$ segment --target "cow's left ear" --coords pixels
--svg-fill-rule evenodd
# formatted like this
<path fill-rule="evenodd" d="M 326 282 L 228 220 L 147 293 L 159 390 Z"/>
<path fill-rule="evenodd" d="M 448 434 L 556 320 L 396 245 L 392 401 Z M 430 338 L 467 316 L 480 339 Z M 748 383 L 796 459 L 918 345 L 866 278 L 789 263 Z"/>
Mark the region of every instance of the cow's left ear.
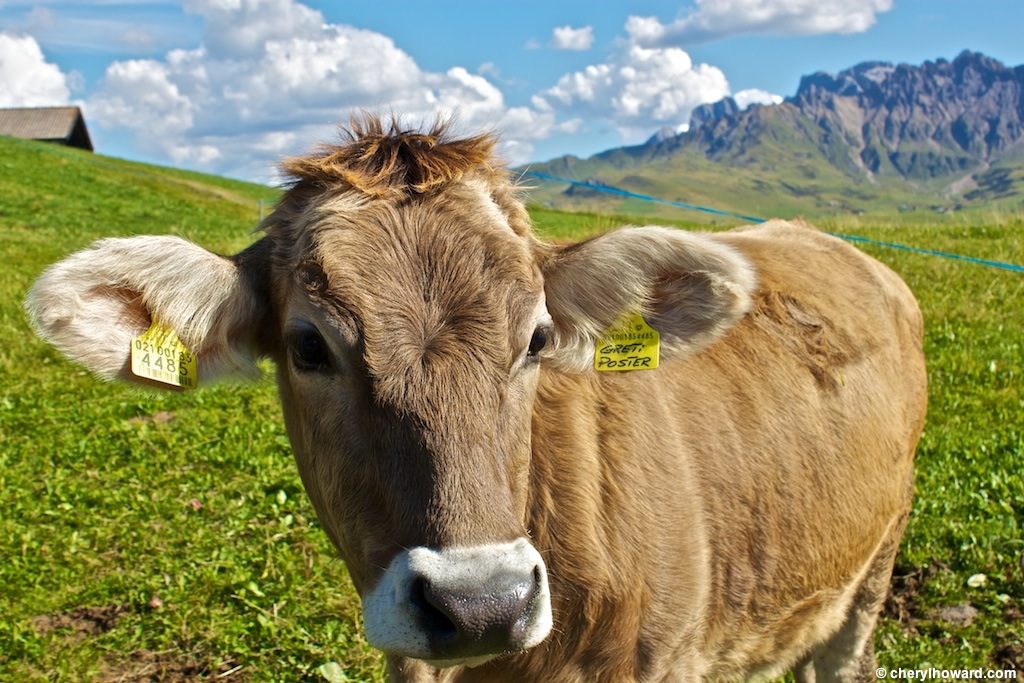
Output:
<path fill-rule="evenodd" d="M 742 254 L 708 234 L 691 233 L 664 227 L 623 228 L 581 243 L 561 248 L 546 259 L 543 268 L 547 306 L 555 325 L 555 343 L 547 355 L 562 367 L 583 369 L 592 365 L 596 338 L 632 312 L 640 312 L 661 337 L 662 354 L 694 353 L 723 335 L 750 309 L 757 278 L 752 266 Z"/>
<path fill-rule="evenodd" d="M 264 336 L 270 303 L 265 290 L 269 277 L 269 243 L 266 237 L 234 257 L 223 257 L 173 235 L 100 239 L 89 248 L 73 254 L 45 271 L 30 290 L 25 305 L 36 331 L 66 355 L 105 379 L 120 379 L 150 384 L 133 376 L 130 367 L 131 340 L 148 329 L 153 319 L 174 330 L 183 344 L 197 356 L 199 383 L 227 376 L 256 374 L 255 360 L 266 353 Z"/>

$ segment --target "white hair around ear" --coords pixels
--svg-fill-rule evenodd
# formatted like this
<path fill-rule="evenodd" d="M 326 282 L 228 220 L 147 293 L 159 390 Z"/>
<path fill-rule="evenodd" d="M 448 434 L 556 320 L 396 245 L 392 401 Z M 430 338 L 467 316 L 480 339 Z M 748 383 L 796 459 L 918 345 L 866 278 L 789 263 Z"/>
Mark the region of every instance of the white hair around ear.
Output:
<path fill-rule="evenodd" d="M 216 255 L 195 244 L 171 235 L 103 239 L 48 268 L 30 289 L 25 306 L 36 332 L 69 357 L 103 378 L 135 380 L 130 371 L 130 345 L 133 338 L 148 328 L 154 318 L 174 330 L 184 345 L 199 357 L 199 382 L 226 375 L 255 373 L 254 323 L 266 308 L 235 260 Z"/>
<path fill-rule="evenodd" d="M 562 367 L 582 369 L 592 364 L 595 339 L 630 312 L 639 312 L 661 334 L 663 355 L 696 352 L 724 334 L 750 309 L 757 284 L 753 267 L 740 252 L 710 235 L 663 227 L 629 227 L 562 249 L 549 258 L 544 268 L 546 300 L 556 328 L 556 347 L 553 357 Z"/>

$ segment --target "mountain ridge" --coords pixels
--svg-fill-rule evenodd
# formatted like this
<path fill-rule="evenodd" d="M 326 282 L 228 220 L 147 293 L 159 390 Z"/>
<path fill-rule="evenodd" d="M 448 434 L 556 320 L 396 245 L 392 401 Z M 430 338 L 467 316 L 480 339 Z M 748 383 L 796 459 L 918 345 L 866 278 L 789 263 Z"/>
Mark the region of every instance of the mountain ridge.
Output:
<path fill-rule="evenodd" d="M 537 170 L 618 185 L 628 176 L 646 186 L 625 188 L 647 192 L 659 187 L 671 191 L 673 178 L 685 186 L 688 173 L 714 179 L 720 190 L 739 184 L 742 191 L 732 194 L 706 187 L 702 193 L 738 209 L 730 200 L 764 193 L 778 193 L 771 203 L 792 213 L 861 212 L 876 210 L 952 210 L 993 202 L 1024 207 L 1024 65 L 1011 68 L 982 53 L 965 50 L 951 61 L 942 58 L 916 65 L 866 61 L 833 74 L 818 70 L 802 77 L 796 93 L 777 104 L 752 105 L 742 110 L 731 97 L 694 108 L 686 132 L 661 129 L 642 144 L 605 150 L 586 159 L 566 156 L 530 166 Z M 546 187 L 534 195 L 540 203 L 556 207 L 593 209 L 600 202 L 593 192 L 576 188 L 553 193 Z"/>

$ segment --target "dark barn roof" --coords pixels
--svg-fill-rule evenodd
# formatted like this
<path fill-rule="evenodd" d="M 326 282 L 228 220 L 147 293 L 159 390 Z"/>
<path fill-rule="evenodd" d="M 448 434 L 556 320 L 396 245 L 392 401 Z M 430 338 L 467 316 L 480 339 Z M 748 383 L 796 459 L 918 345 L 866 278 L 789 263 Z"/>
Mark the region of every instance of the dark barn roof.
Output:
<path fill-rule="evenodd" d="M 93 146 L 80 108 L 75 106 L 62 106 L 60 107 L 40 107 L 0 109 L 0 135 L 58 143 L 93 151 Z"/>

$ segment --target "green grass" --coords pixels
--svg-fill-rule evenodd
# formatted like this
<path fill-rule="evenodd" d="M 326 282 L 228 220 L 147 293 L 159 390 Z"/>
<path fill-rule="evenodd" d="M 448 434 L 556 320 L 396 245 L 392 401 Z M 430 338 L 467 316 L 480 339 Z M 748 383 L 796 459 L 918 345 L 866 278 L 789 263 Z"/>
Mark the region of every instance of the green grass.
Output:
<path fill-rule="evenodd" d="M 299 482 L 283 430 L 273 382 L 220 386 L 192 393 L 156 393 L 96 381 L 31 336 L 21 306 L 28 286 L 46 265 L 102 236 L 153 232 L 183 235 L 220 252 L 234 252 L 252 240 L 260 198 L 273 199 L 273 189 L 103 158 L 50 146 L 0 138 L 0 250 L 9 268 L 0 285 L 0 498 L 0 680 L 82 680 L 140 676 L 151 669 L 171 674 L 236 671 L 233 679 L 271 680 L 313 677 L 320 665 L 339 659 L 354 680 L 381 677 L 381 658 L 367 647 L 359 629 L 358 605 L 343 566 L 319 528 Z"/>
<path fill-rule="evenodd" d="M 104 235 L 176 233 L 220 252 L 232 252 L 252 241 L 259 198 L 273 199 L 275 190 L 0 138 L 0 250 L 7 272 L 0 287 L 0 681 L 74 681 L 226 675 L 222 680 L 282 681 L 340 679 L 382 680 L 382 662 L 360 633 L 358 601 L 303 492 L 289 450 L 271 380 L 178 393 L 156 393 L 97 382 L 30 333 L 21 306 L 27 287 L 46 265 Z M 899 564 L 906 619 L 885 618 L 875 641 L 880 660 L 886 667 L 1024 667 L 1024 579 L 1019 561 L 1024 550 L 1024 357 L 1024 275 L 878 248 L 867 250 L 901 273 L 918 295 L 927 320 L 926 345 L 931 386 L 929 418 L 918 456 L 918 493 Z M 1024 217 L 1004 212 L 922 222 L 922 216 L 893 215 L 883 220 L 839 218 L 820 223 L 827 229 L 1019 263 L 1024 262 Z M 569 214 L 534 208 L 538 229 L 552 238 L 567 239 L 650 218 Z M 956 626 L 937 617 L 936 609 L 967 602 L 980 612 L 970 626 Z M 970 588 L 966 580 L 979 572 L 987 577 L 983 587 Z"/>

